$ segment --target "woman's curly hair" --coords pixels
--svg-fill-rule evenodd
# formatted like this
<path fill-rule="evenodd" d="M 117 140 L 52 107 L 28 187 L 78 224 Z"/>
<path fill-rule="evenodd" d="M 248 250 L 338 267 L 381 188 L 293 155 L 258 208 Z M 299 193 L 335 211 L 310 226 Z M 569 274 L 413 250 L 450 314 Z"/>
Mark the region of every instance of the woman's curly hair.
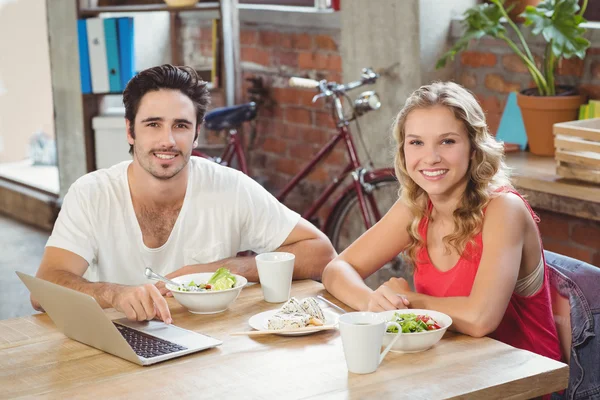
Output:
<path fill-rule="evenodd" d="M 407 171 L 404 149 L 405 139 L 405 125 L 407 117 L 413 110 L 433 107 L 441 105 L 451 110 L 456 118 L 463 123 L 467 131 L 472 155 L 467 173 L 469 178 L 464 195 L 453 215 L 454 225 L 453 233 L 442 238 L 448 252 L 452 248 L 461 254 L 469 242 L 473 242 L 474 236 L 480 232 L 483 225 L 484 209 L 492 198 L 512 187 L 508 174 L 508 169 L 504 162 L 503 144 L 499 142 L 490 134 L 483 111 L 473 94 L 458 84 L 451 82 L 435 82 L 429 85 L 422 86 L 411 94 L 394 122 L 393 133 L 397 146 L 395 157 L 395 171 L 401 185 L 400 197 L 413 213 L 414 218 L 408 229 L 411 241 L 404 253 L 416 266 L 418 252 L 424 245 L 424 239 L 419 235 L 418 228 L 423 217 L 432 218 L 428 213 L 428 194 L 411 179 Z"/>

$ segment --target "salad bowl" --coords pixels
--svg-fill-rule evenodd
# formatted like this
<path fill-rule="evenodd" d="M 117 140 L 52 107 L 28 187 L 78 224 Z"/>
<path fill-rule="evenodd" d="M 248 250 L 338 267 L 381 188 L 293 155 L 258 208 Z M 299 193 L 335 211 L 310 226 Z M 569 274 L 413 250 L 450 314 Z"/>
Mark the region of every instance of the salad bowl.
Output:
<path fill-rule="evenodd" d="M 447 315 L 438 311 L 421 309 L 403 309 L 381 312 L 380 314 L 384 317 L 386 321 L 398 322 L 403 329 L 403 333 L 397 333 L 389 332 L 390 329 L 384 333 L 383 346 L 387 346 L 397 334 L 401 335 L 389 351 L 411 353 L 427 350 L 436 344 L 443 336 L 447 329 L 452 323 L 452 319 Z"/>
<path fill-rule="evenodd" d="M 229 273 L 229 271 L 223 272 L 219 275 L 222 278 L 216 280 L 216 284 L 212 284 L 209 289 L 194 288 L 200 285 L 208 283 L 219 271 L 215 272 L 197 273 L 184 275 L 171 279 L 181 286 L 177 286 L 170 284 L 166 284 L 166 288 L 171 291 L 175 299 L 192 313 L 199 314 L 213 314 L 223 312 L 236 300 L 244 286 L 247 284 L 247 279 L 242 276 Z M 231 282 L 229 286 L 221 283 L 224 281 L 223 276 Z"/>

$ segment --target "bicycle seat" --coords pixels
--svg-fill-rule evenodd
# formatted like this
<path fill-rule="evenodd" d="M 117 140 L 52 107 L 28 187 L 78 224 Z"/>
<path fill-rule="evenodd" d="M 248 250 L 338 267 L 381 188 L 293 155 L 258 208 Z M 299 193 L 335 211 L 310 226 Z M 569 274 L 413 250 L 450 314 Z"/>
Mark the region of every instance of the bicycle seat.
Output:
<path fill-rule="evenodd" d="M 244 122 L 249 121 L 255 118 L 257 113 L 257 107 L 255 102 L 251 102 L 245 104 L 227 107 L 216 108 L 205 115 L 205 127 L 210 130 L 219 130 L 235 128 L 239 126 Z"/>

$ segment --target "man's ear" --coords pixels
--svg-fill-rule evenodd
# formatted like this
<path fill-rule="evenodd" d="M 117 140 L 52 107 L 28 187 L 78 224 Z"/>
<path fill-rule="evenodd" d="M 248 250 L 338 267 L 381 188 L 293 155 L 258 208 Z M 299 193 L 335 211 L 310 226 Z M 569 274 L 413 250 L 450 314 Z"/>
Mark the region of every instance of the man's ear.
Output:
<path fill-rule="evenodd" d="M 193 149 L 194 149 L 198 146 L 198 142 L 200 131 L 200 125 L 198 125 L 196 129 L 196 132 L 195 137 L 193 143 Z"/>
<path fill-rule="evenodd" d="M 125 117 L 127 141 L 131 146 L 132 144 L 133 146 L 135 138 L 131 135 L 131 122 L 126 118 Z"/>

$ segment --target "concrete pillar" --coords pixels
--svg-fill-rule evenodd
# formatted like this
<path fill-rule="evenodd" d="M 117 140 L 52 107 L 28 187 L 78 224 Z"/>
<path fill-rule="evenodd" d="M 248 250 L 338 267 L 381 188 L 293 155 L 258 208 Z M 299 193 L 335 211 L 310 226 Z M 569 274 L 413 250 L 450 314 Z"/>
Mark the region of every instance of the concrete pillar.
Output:
<path fill-rule="evenodd" d="M 393 152 L 390 130 L 394 118 L 403 105 L 407 96 L 421 85 L 419 25 L 419 0 L 353 0 L 342 2 L 341 13 L 341 46 L 343 77 L 344 82 L 357 79 L 363 67 L 371 67 L 376 70 L 386 70 L 375 86 L 364 90 L 377 90 L 383 105 L 379 111 L 369 113 L 359 119 L 368 151 L 377 167 L 392 166 Z M 362 160 L 367 161 L 361 148 L 360 155 Z M 353 134 L 357 139 L 357 133 L 355 129 Z M 352 93 L 352 99 L 358 94 Z"/>
<path fill-rule="evenodd" d="M 60 198 L 64 196 L 72 183 L 87 172 L 82 101 L 79 67 L 79 58 L 77 31 L 77 16 L 76 3 L 72 0 L 46 0 L 48 25 L 48 32 L 52 93 L 54 112 L 54 120 L 57 144 L 57 155 L 60 185 Z"/>

